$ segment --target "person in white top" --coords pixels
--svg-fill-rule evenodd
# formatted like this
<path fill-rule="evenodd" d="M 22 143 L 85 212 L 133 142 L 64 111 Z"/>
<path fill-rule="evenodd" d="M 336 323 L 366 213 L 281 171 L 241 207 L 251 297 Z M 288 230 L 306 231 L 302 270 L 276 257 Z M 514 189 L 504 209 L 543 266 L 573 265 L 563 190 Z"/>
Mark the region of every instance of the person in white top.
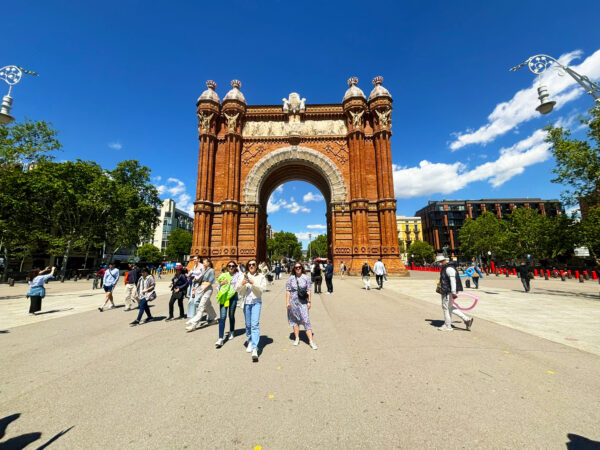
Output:
<path fill-rule="evenodd" d="M 201 283 L 194 299 L 196 302 L 196 314 L 186 322 L 186 330 L 189 332 L 198 328 L 205 311 L 207 316 L 206 323 L 208 326 L 218 318 L 210 300 L 213 292 L 213 284 L 215 281 L 215 274 L 212 263 L 209 258 L 204 258 L 203 263 L 205 270 L 200 280 L 196 280 L 196 283 Z"/>
<path fill-rule="evenodd" d="M 384 276 L 386 275 L 386 269 L 384 264 L 382 261 L 381 257 L 379 257 L 378 261 L 374 264 L 373 268 L 373 272 L 374 272 L 376 276 L 376 280 L 378 287 L 380 291 L 383 287 Z"/>
<path fill-rule="evenodd" d="M 199 280 L 202 276 L 205 269 L 198 256 L 193 256 L 192 259 L 193 266 L 190 269 L 188 273 L 189 283 L 189 288 L 187 294 L 189 298 L 187 309 L 187 318 L 190 319 L 195 316 L 197 303 L 192 295 L 192 290 L 194 285 L 194 281 Z"/>
<path fill-rule="evenodd" d="M 260 338 L 260 331 L 259 327 L 260 315 L 262 307 L 262 293 L 266 290 L 267 284 L 265 277 L 258 269 L 256 260 L 250 260 L 247 264 L 247 270 L 242 281 L 238 283 L 236 289 L 244 305 L 245 323 L 247 342 L 246 352 L 252 353 L 252 360 L 258 363 L 258 346 Z"/>
<path fill-rule="evenodd" d="M 467 316 L 454 305 L 453 300 L 457 298 L 457 293 L 463 290 L 462 284 L 457 271 L 449 261 L 449 257 L 442 255 L 438 255 L 435 262 L 440 262 L 442 266 L 439 282 L 439 290 L 441 295 L 442 307 L 444 315 L 444 325 L 438 328 L 439 331 L 452 331 L 452 325 L 451 314 L 455 314 L 464 321 L 467 330 L 470 330 L 474 319 Z"/>

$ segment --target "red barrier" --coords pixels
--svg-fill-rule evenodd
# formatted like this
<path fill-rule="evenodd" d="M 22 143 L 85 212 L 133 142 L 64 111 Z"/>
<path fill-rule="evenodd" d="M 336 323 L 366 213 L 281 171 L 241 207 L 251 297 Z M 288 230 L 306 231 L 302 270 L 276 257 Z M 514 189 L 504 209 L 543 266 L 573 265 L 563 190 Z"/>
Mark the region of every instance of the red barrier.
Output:
<path fill-rule="evenodd" d="M 545 271 L 547 272 L 548 278 L 551 278 L 551 274 L 550 270 Z"/>
<path fill-rule="evenodd" d="M 538 275 L 538 273 L 537 269 L 534 269 L 534 276 L 537 277 Z"/>
<path fill-rule="evenodd" d="M 593 280 L 597 280 L 598 278 L 597 273 L 594 271 L 592 271 L 592 276 Z"/>
<path fill-rule="evenodd" d="M 577 269 L 575 272 L 575 278 L 578 279 L 579 279 L 580 275 L 579 276 L 579 272 Z"/>
<path fill-rule="evenodd" d="M 491 261 L 491 266 L 492 272 L 494 272 L 495 274 L 496 270 L 495 265 L 493 261 Z"/>

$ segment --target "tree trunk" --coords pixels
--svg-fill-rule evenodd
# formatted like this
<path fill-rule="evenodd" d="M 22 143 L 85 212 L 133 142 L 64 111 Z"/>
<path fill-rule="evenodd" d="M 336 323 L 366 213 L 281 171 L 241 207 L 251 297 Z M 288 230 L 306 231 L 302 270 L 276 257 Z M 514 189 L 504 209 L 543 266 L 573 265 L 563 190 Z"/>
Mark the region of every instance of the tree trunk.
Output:
<path fill-rule="evenodd" d="M 87 265 L 87 261 L 89 253 L 89 243 L 86 248 L 86 253 L 84 261 L 83 269 L 86 269 Z"/>
<path fill-rule="evenodd" d="M 66 274 L 67 264 L 72 245 L 72 239 L 70 239 L 67 244 L 67 245 L 63 258 L 61 270 L 61 276 L 65 276 Z"/>
<path fill-rule="evenodd" d="M 9 258 L 8 255 L 8 250 L 5 246 L 4 249 L 4 271 L 2 276 L 2 280 L 3 282 L 7 282 L 8 278 Z"/>
<path fill-rule="evenodd" d="M 23 271 L 23 267 L 25 259 L 25 256 L 23 256 L 21 261 L 19 271 L 21 272 Z"/>

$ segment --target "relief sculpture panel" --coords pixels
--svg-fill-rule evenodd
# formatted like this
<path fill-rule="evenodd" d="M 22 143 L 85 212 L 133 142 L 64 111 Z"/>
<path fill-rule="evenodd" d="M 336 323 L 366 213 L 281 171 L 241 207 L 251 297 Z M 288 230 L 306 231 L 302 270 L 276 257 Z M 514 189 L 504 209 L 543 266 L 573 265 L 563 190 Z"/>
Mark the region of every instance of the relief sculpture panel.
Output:
<path fill-rule="evenodd" d="M 244 126 L 243 131 L 243 137 L 271 137 L 288 136 L 291 131 L 302 134 L 304 136 L 345 136 L 347 132 L 346 124 L 344 120 L 306 120 L 302 122 L 297 122 L 292 125 L 288 122 L 280 121 L 247 121 Z"/>

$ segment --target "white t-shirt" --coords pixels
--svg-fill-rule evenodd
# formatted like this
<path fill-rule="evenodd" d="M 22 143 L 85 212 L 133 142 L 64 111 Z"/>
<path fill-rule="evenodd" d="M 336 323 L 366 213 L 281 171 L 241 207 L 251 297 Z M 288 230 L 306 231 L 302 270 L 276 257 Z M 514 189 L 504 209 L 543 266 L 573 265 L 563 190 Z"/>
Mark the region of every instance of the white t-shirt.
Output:
<path fill-rule="evenodd" d="M 382 261 L 378 261 L 374 264 L 373 271 L 376 275 L 381 275 L 379 276 L 386 274 L 385 266 L 383 262 Z"/>

